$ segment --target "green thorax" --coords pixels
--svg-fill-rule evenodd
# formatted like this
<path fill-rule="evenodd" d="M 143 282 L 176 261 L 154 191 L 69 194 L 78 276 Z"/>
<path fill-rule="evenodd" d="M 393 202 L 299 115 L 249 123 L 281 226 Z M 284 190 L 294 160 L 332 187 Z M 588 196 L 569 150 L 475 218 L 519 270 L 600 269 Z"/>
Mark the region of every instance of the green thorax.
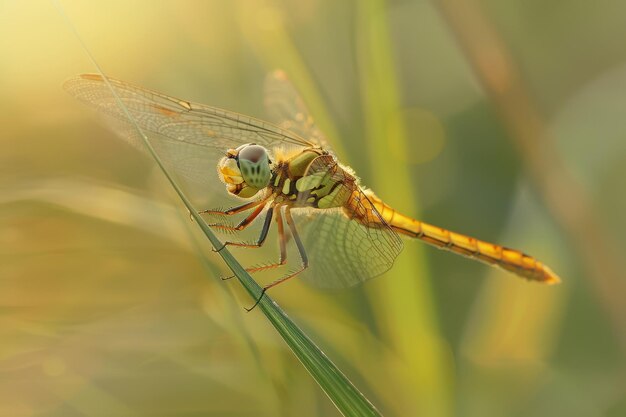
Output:
<path fill-rule="evenodd" d="M 336 180 L 333 174 L 337 169 L 341 169 L 335 160 L 327 152 L 317 148 L 308 148 L 285 160 L 279 162 L 275 168 L 269 184 L 278 199 L 291 203 L 293 207 L 304 207 L 325 208 L 338 207 L 342 206 L 347 198 L 342 182 Z M 316 164 L 312 163 L 317 159 Z"/>

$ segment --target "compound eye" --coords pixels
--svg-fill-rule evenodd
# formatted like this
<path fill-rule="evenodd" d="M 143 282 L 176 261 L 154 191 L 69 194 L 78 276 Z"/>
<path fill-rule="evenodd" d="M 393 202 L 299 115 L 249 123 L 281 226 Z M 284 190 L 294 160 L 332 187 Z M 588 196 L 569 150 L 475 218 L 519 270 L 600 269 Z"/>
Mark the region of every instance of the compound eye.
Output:
<path fill-rule="evenodd" d="M 243 159 L 255 163 L 264 158 L 267 154 L 266 149 L 259 145 L 249 145 L 241 149 L 238 155 L 238 159 Z"/>

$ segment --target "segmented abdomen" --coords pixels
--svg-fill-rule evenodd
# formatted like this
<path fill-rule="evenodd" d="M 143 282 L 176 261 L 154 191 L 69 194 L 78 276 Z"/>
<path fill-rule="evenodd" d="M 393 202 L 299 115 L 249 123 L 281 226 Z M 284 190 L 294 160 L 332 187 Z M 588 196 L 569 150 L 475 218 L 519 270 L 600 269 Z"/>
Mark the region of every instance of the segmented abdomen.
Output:
<path fill-rule="evenodd" d="M 457 233 L 410 218 L 399 213 L 383 202 L 371 192 L 366 192 L 368 198 L 384 220 L 396 231 L 401 234 L 419 239 L 436 247 L 463 255 L 507 270 L 527 279 L 552 284 L 560 282 L 559 277 L 547 266 L 533 257 L 517 250 L 504 247 L 496 244 L 485 242 L 472 237 Z"/>

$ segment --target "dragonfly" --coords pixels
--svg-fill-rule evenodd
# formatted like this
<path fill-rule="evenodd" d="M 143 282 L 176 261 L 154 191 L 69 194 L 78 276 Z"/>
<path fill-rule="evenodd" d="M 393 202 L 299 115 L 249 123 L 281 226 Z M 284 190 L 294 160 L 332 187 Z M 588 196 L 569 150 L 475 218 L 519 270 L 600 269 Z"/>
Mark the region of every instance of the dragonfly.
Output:
<path fill-rule="evenodd" d="M 287 244 L 293 239 L 299 258 L 298 266 L 263 287 L 255 307 L 267 290 L 301 274 L 316 285 L 324 287 L 350 287 L 382 274 L 390 269 L 403 247 L 401 236 L 418 239 L 436 247 L 503 269 L 528 280 L 549 284 L 559 283 L 560 279 L 548 266 L 526 253 L 425 223 L 398 212 L 362 185 L 353 170 L 340 162 L 326 143 L 325 137 L 316 126 L 303 101 L 283 71 L 275 71 L 266 78 L 266 106 L 276 124 L 218 108 L 183 100 L 99 74 L 82 74 L 68 80 L 63 86 L 71 95 L 93 107 L 105 116 L 110 127 L 130 143 L 141 149 L 145 146 L 136 127 L 140 127 L 161 159 L 182 177 L 205 185 L 207 193 L 233 197 L 239 202 L 228 209 L 205 209 L 198 213 L 219 217 L 220 221 L 207 224 L 219 230 L 237 235 L 252 224 L 261 223 L 260 235 L 253 241 L 226 241 L 218 251 L 228 246 L 250 248 L 262 248 L 272 225 L 276 225 L 279 253 L 278 260 L 246 269 L 250 273 L 279 269 L 287 264 Z M 235 223 L 223 220 L 240 214 L 243 218 Z"/>

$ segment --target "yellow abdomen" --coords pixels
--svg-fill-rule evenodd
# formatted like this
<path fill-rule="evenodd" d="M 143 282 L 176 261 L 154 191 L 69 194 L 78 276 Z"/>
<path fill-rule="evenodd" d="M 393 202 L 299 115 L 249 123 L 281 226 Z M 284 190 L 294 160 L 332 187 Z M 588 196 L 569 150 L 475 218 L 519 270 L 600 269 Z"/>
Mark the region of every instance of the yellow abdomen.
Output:
<path fill-rule="evenodd" d="M 517 250 L 490 243 L 468 236 L 422 222 L 400 214 L 370 192 L 366 191 L 367 197 L 385 220 L 395 231 L 401 234 L 419 239 L 436 247 L 463 255 L 507 270 L 527 279 L 550 284 L 560 283 L 559 277 L 547 266 L 533 257 Z"/>

